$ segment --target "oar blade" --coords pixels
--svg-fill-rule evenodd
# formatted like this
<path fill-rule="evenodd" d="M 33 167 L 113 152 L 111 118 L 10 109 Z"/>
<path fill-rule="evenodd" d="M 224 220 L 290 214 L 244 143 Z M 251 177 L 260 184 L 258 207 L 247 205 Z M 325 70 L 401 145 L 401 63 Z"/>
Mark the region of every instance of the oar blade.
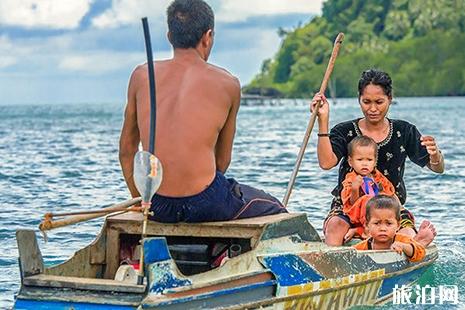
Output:
<path fill-rule="evenodd" d="M 160 186 L 162 180 L 163 172 L 161 163 L 157 157 L 150 153 L 145 151 L 140 151 L 135 154 L 134 160 L 134 178 L 135 184 L 141 196 L 143 202 L 150 202 L 153 196 L 156 192 Z"/>

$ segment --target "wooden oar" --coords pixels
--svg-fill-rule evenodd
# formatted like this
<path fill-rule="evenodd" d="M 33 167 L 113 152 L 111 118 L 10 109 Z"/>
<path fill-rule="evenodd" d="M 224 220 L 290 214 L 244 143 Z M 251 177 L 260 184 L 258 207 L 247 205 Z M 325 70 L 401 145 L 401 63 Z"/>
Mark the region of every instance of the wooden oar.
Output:
<path fill-rule="evenodd" d="M 79 212 L 61 213 L 49 213 L 45 214 L 44 219 L 39 225 L 39 229 L 43 232 L 53 229 L 89 220 L 93 219 L 112 213 L 120 211 L 131 211 L 130 207 L 141 202 L 141 198 L 135 198 L 128 200 L 121 203 L 115 204 L 110 207 L 99 210 L 92 210 Z M 62 217 L 64 216 L 68 216 L 70 217 L 54 221 L 53 222 L 53 218 L 58 217 Z"/>
<path fill-rule="evenodd" d="M 289 182 L 286 193 L 283 200 L 283 205 L 287 206 L 290 197 L 300 165 L 310 136 L 317 116 L 320 104 L 318 103 L 315 107 L 311 115 L 303 141 Z M 344 37 L 344 33 L 339 33 L 334 42 L 332 53 L 322 82 L 320 88 L 319 93 L 324 94 L 327 87 L 330 76 L 333 70 L 334 65 L 341 45 Z"/>

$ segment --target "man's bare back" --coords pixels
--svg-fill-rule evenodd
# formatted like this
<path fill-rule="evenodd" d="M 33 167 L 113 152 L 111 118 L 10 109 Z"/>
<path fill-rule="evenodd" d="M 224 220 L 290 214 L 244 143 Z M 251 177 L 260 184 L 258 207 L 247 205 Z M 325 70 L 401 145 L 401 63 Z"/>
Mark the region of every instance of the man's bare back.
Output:
<path fill-rule="evenodd" d="M 163 180 L 158 192 L 161 196 L 182 197 L 197 194 L 206 188 L 214 178 L 217 169 L 224 173 L 230 163 L 235 126 L 235 121 L 240 99 L 240 86 L 238 80 L 224 70 L 206 63 L 201 54 L 195 49 L 181 49 L 175 50 L 173 59 L 156 62 L 155 67 L 157 99 L 156 105 L 157 109 L 155 154 L 160 160 L 164 170 Z M 147 64 L 136 67 L 129 82 L 127 106 L 120 147 L 134 150 L 135 145 L 131 138 L 137 129 L 144 150 L 147 150 L 149 145 L 150 101 L 148 89 L 148 81 Z M 127 140 L 123 138 L 126 131 Z"/>
<path fill-rule="evenodd" d="M 240 101 L 240 85 L 237 79 L 224 70 L 207 63 L 213 43 L 214 14 L 211 8 L 204 0 L 174 0 L 167 10 L 168 38 L 174 49 L 174 55 L 172 59 L 155 63 L 155 73 L 157 100 L 155 154 L 161 161 L 163 168 L 163 179 L 160 187 L 153 197 L 151 203 L 151 220 L 174 223 L 183 222 L 221 221 L 287 212 L 284 206 L 274 197 L 265 192 L 238 182 L 232 178 L 226 178 L 224 174 L 230 163 L 236 124 L 236 118 Z M 128 99 L 120 141 L 120 161 L 126 183 L 133 197 L 140 196 L 133 181 L 133 161 L 140 142 L 146 151 L 150 144 L 150 107 L 148 69 L 146 64 L 136 67 L 131 76 L 128 89 Z"/>

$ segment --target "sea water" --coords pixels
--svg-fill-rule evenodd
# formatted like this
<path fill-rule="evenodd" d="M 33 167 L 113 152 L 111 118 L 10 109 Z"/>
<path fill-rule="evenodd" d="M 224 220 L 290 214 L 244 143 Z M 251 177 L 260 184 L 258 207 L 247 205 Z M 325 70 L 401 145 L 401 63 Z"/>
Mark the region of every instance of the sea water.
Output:
<path fill-rule="evenodd" d="M 45 213 L 79 211 L 103 207 L 129 198 L 118 162 L 118 143 L 124 108 L 122 103 L 96 104 L 22 105 L 0 105 L 0 308 L 10 308 L 20 285 L 15 230 L 27 228 L 36 230 L 41 250 L 47 265 L 61 262 L 92 241 L 101 228 L 102 220 L 99 219 L 51 231 L 48 243 L 44 243 L 37 227 Z M 419 284 L 425 286 L 457 285 L 461 304 L 447 308 L 465 308 L 465 137 L 465 97 L 443 97 L 439 98 L 397 98 L 398 104 L 390 106 L 389 118 L 402 119 L 414 123 L 423 134 L 435 137 L 445 157 L 446 171 L 442 176 L 407 161 L 405 178 L 408 194 L 407 206 L 414 214 L 418 223 L 428 218 L 436 225 L 438 233 L 436 240 L 440 253 L 439 259 L 422 277 Z M 241 182 L 262 188 L 280 198 L 284 195 L 310 115 L 306 102 L 290 100 L 278 106 L 240 107 L 232 161 L 227 173 Z M 330 192 L 337 180 L 337 169 L 326 171 L 319 169 L 316 153 L 316 131 L 315 127 L 306 151 L 289 204 L 289 211 L 306 212 L 310 221 L 320 233 L 323 220 L 328 211 L 331 199 Z M 331 108 L 330 116 L 331 124 L 361 116 L 357 99 L 340 99 Z M 397 306 L 388 303 L 387 309 L 405 309 L 405 305 Z M 424 305 L 410 307 L 424 310 Z M 435 305 L 436 310 L 446 306 Z"/>

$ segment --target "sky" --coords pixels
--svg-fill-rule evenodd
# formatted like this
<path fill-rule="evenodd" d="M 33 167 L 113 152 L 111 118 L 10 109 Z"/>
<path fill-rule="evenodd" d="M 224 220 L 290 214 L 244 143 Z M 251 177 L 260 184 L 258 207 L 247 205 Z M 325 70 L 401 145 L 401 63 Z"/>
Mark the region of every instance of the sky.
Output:
<path fill-rule="evenodd" d="M 0 105 L 21 104 L 60 103 L 125 102 L 127 84 L 129 76 L 135 66 L 146 61 L 146 57 L 141 18 L 147 16 L 149 21 L 154 59 L 169 59 L 173 53 L 167 40 L 166 9 L 172 0 L 0 0 Z M 247 84 L 259 70 L 264 59 L 273 57 L 278 50 L 281 42 L 277 31 L 279 27 L 289 30 L 317 15 L 321 15 L 322 0 L 206 0 L 215 11 L 215 43 L 209 62 L 225 68 L 240 79 L 242 84 Z"/>

